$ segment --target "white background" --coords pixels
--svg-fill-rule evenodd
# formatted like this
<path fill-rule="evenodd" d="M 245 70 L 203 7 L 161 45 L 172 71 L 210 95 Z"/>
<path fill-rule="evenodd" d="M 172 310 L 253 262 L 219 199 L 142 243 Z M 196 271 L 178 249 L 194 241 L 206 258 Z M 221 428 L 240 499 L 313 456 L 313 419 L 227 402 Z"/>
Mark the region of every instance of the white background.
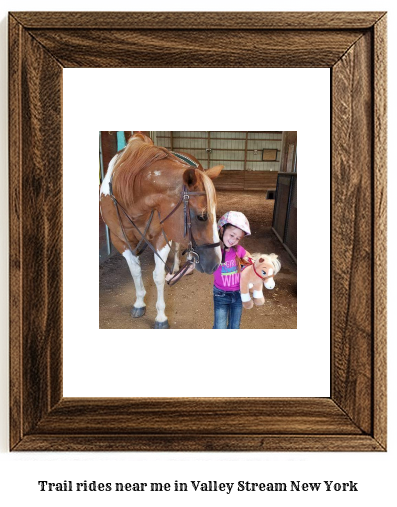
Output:
<path fill-rule="evenodd" d="M 113 504 L 118 506 L 143 505 L 155 505 L 168 502 L 174 505 L 200 505 L 204 502 L 210 505 L 289 505 L 322 506 L 334 505 L 377 504 L 392 505 L 395 499 L 395 474 L 393 470 L 397 466 L 396 413 L 396 354 L 394 309 L 391 302 L 396 300 L 394 281 L 396 277 L 395 262 L 389 265 L 389 422 L 388 453 L 155 453 L 45 453 L 17 454 L 8 452 L 8 346 L 7 329 L 8 325 L 7 202 L 7 86 L 6 73 L 2 71 L 1 120 L 1 163 L 2 179 L 0 209 L 2 220 L 0 257 L 2 282 L 0 294 L 1 300 L 0 369 L 0 496 L 3 505 L 17 504 L 69 506 L 71 502 L 77 506 L 93 503 L 98 506 Z M 39 493 L 37 483 L 38 479 L 56 482 L 65 480 L 115 482 L 166 482 L 198 480 L 276 482 L 296 480 L 311 482 L 329 480 L 343 482 L 358 482 L 359 493 L 242 493 L 227 495 L 223 493 L 165 493 L 161 494 L 105 493 Z M 126 2 L 118 1 L 109 7 L 114 10 L 242 10 L 242 3 L 200 2 L 186 7 L 186 3 Z M 396 47 L 396 8 L 391 1 L 378 2 L 346 1 L 321 2 L 321 10 L 389 10 L 389 48 Z M 2 46 L 1 58 L 2 68 L 6 68 L 7 56 L 6 40 L 7 36 L 6 10 L 32 10 L 31 2 L 5 0 L 0 27 Z M 248 2 L 243 6 L 249 10 L 298 10 L 296 2 L 281 1 L 276 4 L 272 2 Z M 389 111 L 396 111 L 395 54 L 389 50 Z M 393 147 L 396 134 L 395 114 L 390 114 L 389 125 L 389 168 L 397 167 Z M 63 8 L 70 10 L 90 10 L 90 3 L 84 0 L 71 1 Z M 389 220 L 391 225 L 396 212 L 396 201 L 389 192 Z M 34 7 L 38 10 L 54 10 L 54 3 L 46 1 L 36 1 Z M 300 1 L 300 10 L 318 10 L 319 2 Z M 389 238 L 389 258 L 396 258 L 396 242 Z M 389 172 L 389 188 L 396 188 L 395 170 Z M 97 1 L 94 8 L 98 10 L 109 9 L 108 3 Z"/>
<path fill-rule="evenodd" d="M 329 143 L 330 119 L 330 69 L 64 69 L 64 76 L 64 313 L 64 396 L 247 396 L 256 397 L 329 396 L 330 342 L 330 197 Z M 198 130 L 298 130 L 299 170 L 298 257 L 298 329 L 280 330 L 190 330 L 170 330 L 160 333 L 156 330 L 98 330 L 98 265 L 95 254 L 98 243 L 98 230 L 85 224 L 96 224 L 98 211 L 97 166 L 98 131 L 117 126 L 119 130 Z M 118 108 L 119 100 L 103 100 L 115 84 L 118 97 L 131 97 Z M 186 113 L 169 114 L 179 104 L 189 104 Z M 76 245 L 85 245 L 79 255 L 84 261 L 76 264 Z M 76 207 L 76 193 L 84 188 L 84 198 Z M 156 100 L 159 81 L 163 89 L 161 98 Z M 81 227 L 82 205 L 86 216 Z M 246 84 L 250 94 L 240 93 Z M 76 147 L 76 138 L 85 140 Z M 178 294 L 178 286 L 171 289 Z M 186 81 L 189 86 L 178 86 Z M 196 312 L 192 306 L 187 311 Z M 311 239 L 315 230 L 316 240 Z"/>

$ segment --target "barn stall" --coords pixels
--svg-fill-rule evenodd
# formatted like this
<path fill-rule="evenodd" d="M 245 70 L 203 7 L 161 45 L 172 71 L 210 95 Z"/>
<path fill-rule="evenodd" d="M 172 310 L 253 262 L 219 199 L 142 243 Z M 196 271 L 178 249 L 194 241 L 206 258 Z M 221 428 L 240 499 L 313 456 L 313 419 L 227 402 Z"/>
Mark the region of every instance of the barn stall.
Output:
<path fill-rule="evenodd" d="M 297 202 L 297 139 L 296 132 L 276 131 L 248 132 L 244 131 L 232 132 L 155 131 L 144 133 L 151 137 L 156 145 L 165 147 L 176 152 L 188 153 L 197 158 L 205 169 L 222 163 L 225 168 L 214 182 L 217 194 L 217 218 L 230 209 L 242 211 L 250 221 L 252 235 L 244 239 L 241 244 L 250 252 L 277 253 L 283 267 L 276 278 L 276 288 L 271 291 L 264 290 L 266 301 L 264 306 L 242 311 L 241 329 L 288 329 L 297 327 L 296 232 Z M 146 315 L 136 319 L 131 318 L 130 311 L 135 299 L 134 285 L 125 259 L 112 248 L 106 229 L 100 217 L 99 249 L 100 253 L 100 329 L 149 329 L 154 327 L 157 293 L 152 276 L 154 265 L 152 252 L 147 248 L 141 256 L 143 279 L 146 291 Z M 213 323 L 212 276 L 195 272 L 191 275 L 186 276 L 174 286 L 165 288 L 166 313 L 172 329 L 210 329 Z M 108 164 L 114 154 L 124 146 L 133 131 L 101 131 L 100 136 L 100 181 L 105 175 Z"/>

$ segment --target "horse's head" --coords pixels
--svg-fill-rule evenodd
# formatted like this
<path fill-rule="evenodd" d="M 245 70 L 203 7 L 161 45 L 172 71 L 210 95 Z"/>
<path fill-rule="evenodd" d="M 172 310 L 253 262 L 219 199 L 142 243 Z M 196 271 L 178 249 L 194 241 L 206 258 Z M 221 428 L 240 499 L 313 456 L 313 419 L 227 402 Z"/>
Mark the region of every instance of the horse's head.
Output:
<path fill-rule="evenodd" d="M 200 272 L 211 274 L 217 269 L 221 262 L 221 250 L 219 245 L 215 246 L 219 241 L 216 222 L 216 195 L 212 179 L 218 176 L 224 166 L 217 166 L 204 172 L 195 168 L 184 169 L 182 173 L 182 186 L 178 185 L 177 195 L 179 201 L 182 197 L 182 188 L 186 188 L 188 194 L 188 205 L 181 204 L 176 212 L 164 221 L 163 227 L 167 236 L 174 241 L 183 245 L 188 245 L 192 238 L 193 255 L 196 259 L 196 267 Z M 185 223 L 191 223 L 191 237 L 188 229 L 185 236 Z M 165 216 L 165 212 L 161 212 L 161 216 Z M 174 197 L 173 205 L 176 206 Z M 165 201 L 162 208 L 166 207 Z"/>
<path fill-rule="evenodd" d="M 184 183 L 191 192 L 205 192 L 204 196 L 196 196 L 192 195 L 190 199 L 190 215 L 192 227 L 192 234 L 196 244 L 194 248 L 199 257 L 199 261 L 196 265 L 196 268 L 203 273 L 211 274 L 219 267 L 221 260 L 221 250 L 220 246 L 211 246 L 219 243 L 219 238 L 217 230 L 216 213 L 216 194 L 212 179 L 218 176 L 224 166 L 217 166 L 204 172 L 196 169 L 187 169 L 184 173 L 183 177 Z"/>
<path fill-rule="evenodd" d="M 275 286 L 274 276 L 279 272 L 281 268 L 281 264 L 276 254 L 272 253 L 273 254 L 260 254 L 256 257 L 254 265 L 256 271 L 264 280 L 264 286 L 271 291 Z"/>

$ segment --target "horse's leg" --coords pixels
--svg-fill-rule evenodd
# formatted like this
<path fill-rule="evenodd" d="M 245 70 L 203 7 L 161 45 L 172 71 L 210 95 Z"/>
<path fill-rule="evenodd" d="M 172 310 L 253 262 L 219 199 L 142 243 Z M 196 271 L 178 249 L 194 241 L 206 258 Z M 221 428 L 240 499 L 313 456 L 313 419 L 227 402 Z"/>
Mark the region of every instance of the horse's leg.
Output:
<path fill-rule="evenodd" d="M 136 293 L 136 300 L 134 305 L 131 310 L 131 317 L 136 318 L 143 316 L 146 310 L 146 305 L 144 299 L 146 292 L 143 284 L 141 268 L 140 261 L 139 257 L 134 256 L 129 250 L 125 250 L 123 254 L 128 264 L 132 277 L 134 281 Z"/>
<path fill-rule="evenodd" d="M 254 303 L 256 306 L 260 306 L 264 304 L 265 303 L 265 299 L 263 293 L 263 284 L 260 280 L 256 283 L 254 283 L 253 289 L 253 299 Z"/>
<path fill-rule="evenodd" d="M 157 315 L 155 321 L 155 329 L 164 329 L 169 328 L 169 323 L 164 311 L 165 309 L 164 293 L 165 273 L 165 266 L 164 264 L 167 260 L 170 248 L 167 244 L 162 250 L 158 252 L 159 255 L 164 262 L 163 262 L 155 255 L 155 269 L 153 273 L 153 278 L 157 288 L 157 304 L 156 302 Z"/>
<path fill-rule="evenodd" d="M 178 243 L 174 243 L 174 256 L 173 273 L 175 273 L 179 270 L 180 262 L 180 244 Z"/>
<path fill-rule="evenodd" d="M 173 273 L 177 273 L 179 271 L 180 267 L 180 244 L 178 243 L 174 243 L 174 256 Z M 193 270 L 195 269 L 195 264 L 191 264 L 187 271 L 186 271 L 184 275 L 189 275 L 193 274 Z"/>

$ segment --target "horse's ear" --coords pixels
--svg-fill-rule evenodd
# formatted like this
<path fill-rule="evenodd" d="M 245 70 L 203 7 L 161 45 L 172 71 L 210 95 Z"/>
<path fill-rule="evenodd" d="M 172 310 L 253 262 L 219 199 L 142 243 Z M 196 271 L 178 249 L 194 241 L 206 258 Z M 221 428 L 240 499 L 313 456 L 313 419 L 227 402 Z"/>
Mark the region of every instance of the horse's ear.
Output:
<path fill-rule="evenodd" d="M 142 135 L 142 132 L 137 132 L 133 134 L 129 139 L 129 141 L 131 141 L 137 139 L 142 139 L 140 140 L 145 141 L 145 137 L 143 133 Z"/>
<path fill-rule="evenodd" d="M 186 170 L 185 171 L 183 175 L 183 180 L 185 184 L 189 187 L 193 186 L 197 184 L 197 177 L 195 169 L 191 168 Z"/>
<path fill-rule="evenodd" d="M 222 165 L 218 165 L 216 166 L 215 166 L 206 170 L 205 169 L 205 174 L 212 180 L 218 177 L 220 173 L 224 168 L 226 166 Z"/>
<path fill-rule="evenodd" d="M 136 131 L 130 138 L 129 136 L 128 142 L 132 140 L 139 139 L 151 145 L 153 145 L 154 144 L 151 138 L 147 136 L 141 131 Z"/>

